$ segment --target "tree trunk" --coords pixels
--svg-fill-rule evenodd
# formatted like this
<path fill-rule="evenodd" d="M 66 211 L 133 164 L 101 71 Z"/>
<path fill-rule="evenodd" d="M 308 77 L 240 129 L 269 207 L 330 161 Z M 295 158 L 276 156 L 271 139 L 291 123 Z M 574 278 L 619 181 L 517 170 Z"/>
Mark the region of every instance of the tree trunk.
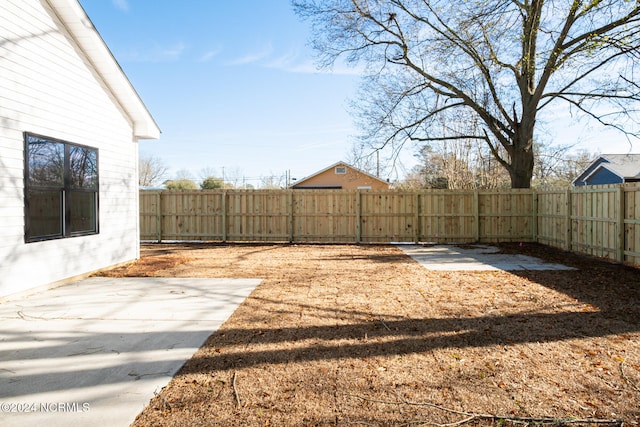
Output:
<path fill-rule="evenodd" d="M 534 114 L 527 115 L 525 112 L 523 120 L 516 129 L 513 145 L 509 153 L 511 157 L 509 172 L 511 180 L 511 188 L 530 188 L 533 174 L 534 166 L 533 135 L 535 119 Z"/>
<path fill-rule="evenodd" d="M 515 148 L 512 153 L 511 158 L 511 167 L 509 170 L 511 181 L 511 188 L 530 188 L 533 174 L 534 158 L 533 150 L 530 147 L 528 150 Z"/>

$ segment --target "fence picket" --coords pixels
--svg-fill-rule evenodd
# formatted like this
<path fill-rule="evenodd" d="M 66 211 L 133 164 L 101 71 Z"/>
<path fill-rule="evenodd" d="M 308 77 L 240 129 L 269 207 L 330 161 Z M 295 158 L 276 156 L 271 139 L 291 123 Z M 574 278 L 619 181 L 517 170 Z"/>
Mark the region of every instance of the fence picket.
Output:
<path fill-rule="evenodd" d="M 640 185 L 621 185 L 542 190 L 477 191 L 422 190 L 414 192 L 399 191 L 297 190 L 140 191 L 140 238 L 144 241 L 188 240 L 223 241 L 353 243 L 423 242 L 450 243 L 535 242 L 636 265 L 640 265 L 640 205 Z"/>

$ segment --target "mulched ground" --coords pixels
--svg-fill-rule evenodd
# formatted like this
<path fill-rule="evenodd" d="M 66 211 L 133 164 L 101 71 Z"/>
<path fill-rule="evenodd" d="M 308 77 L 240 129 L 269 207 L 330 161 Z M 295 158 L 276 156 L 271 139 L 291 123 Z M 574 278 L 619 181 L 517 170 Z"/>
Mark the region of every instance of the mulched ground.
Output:
<path fill-rule="evenodd" d="M 533 425 L 534 419 L 572 422 L 576 425 L 596 425 L 575 420 L 623 421 L 625 426 L 640 425 L 640 270 L 571 254 L 538 245 L 500 245 L 502 251 L 529 255 L 579 268 L 574 271 L 468 272 L 429 272 L 393 246 L 317 245 L 175 245 L 143 245 L 141 261 L 103 273 L 114 276 L 228 277 L 264 278 L 262 283 L 135 420 L 134 426 L 320 426 L 515 425 L 498 416 Z"/>

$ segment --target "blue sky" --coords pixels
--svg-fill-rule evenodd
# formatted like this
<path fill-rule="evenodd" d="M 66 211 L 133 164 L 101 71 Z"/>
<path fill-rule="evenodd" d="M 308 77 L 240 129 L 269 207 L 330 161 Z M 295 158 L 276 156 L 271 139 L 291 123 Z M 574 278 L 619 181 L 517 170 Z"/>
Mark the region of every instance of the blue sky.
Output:
<path fill-rule="evenodd" d="M 161 128 L 162 134 L 158 141 L 140 141 L 140 154 L 159 157 L 171 168 L 167 178 L 173 178 L 178 170 L 188 170 L 196 181 L 200 181 L 203 169 L 228 178 L 243 179 L 257 187 L 262 176 L 283 176 L 288 170 L 292 177 L 303 178 L 340 160 L 346 160 L 357 131 L 347 109 L 348 101 L 355 96 L 360 79 L 355 70 L 339 66 L 330 71 L 317 71 L 309 45 L 310 25 L 294 15 L 289 0 L 80 0 L 80 2 Z M 595 131 L 580 124 L 572 125 L 565 111 L 557 111 L 555 122 L 547 122 L 540 134 L 545 140 L 563 144 L 581 143 L 575 147 L 602 153 L 640 152 L 640 143 L 631 144 L 620 135 Z M 410 147 L 402 156 L 402 166 L 408 170 L 414 165 L 413 151 Z M 395 175 L 381 177 L 396 179 Z"/>
<path fill-rule="evenodd" d="M 293 13 L 289 0 L 243 0 L 223 1 L 201 0 L 80 0 L 80 2 L 161 128 L 162 134 L 158 141 L 140 141 L 140 154 L 160 157 L 171 169 L 169 179 L 177 170 L 188 169 L 197 181 L 206 167 L 221 177 L 224 166 L 226 176 L 241 175 L 256 186 L 260 176 L 283 175 L 289 170 L 293 177 L 302 178 L 346 158 L 356 131 L 347 109 L 348 102 L 358 88 L 359 79 L 354 70 L 346 68 L 320 72 L 316 69 L 308 43 L 310 27 Z"/>

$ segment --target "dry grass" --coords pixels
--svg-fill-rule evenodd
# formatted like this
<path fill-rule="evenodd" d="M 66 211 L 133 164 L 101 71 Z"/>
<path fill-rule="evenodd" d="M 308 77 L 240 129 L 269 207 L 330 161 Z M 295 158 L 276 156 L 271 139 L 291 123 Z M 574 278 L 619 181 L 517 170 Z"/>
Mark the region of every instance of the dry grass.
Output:
<path fill-rule="evenodd" d="M 438 405 L 457 411 L 517 417 L 624 419 L 624 425 L 638 425 L 640 417 L 640 271 L 533 245 L 501 245 L 503 251 L 516 251 L 577 267 L 577 271 L 470 272 L 429 272 L 392 246 L 268 245 L 146 245 L 142 260 L 112 273 L 118 275 L 149 275 L 187 277 L 261 277 L 263 282 L 138 417 L 133 426 L 304 426 L 347 425 L 386 426 L 444 424 L 470 418 L 429 405 Z M 476 419 L 466 425 L 493 425 L 497 421 Z"/>

